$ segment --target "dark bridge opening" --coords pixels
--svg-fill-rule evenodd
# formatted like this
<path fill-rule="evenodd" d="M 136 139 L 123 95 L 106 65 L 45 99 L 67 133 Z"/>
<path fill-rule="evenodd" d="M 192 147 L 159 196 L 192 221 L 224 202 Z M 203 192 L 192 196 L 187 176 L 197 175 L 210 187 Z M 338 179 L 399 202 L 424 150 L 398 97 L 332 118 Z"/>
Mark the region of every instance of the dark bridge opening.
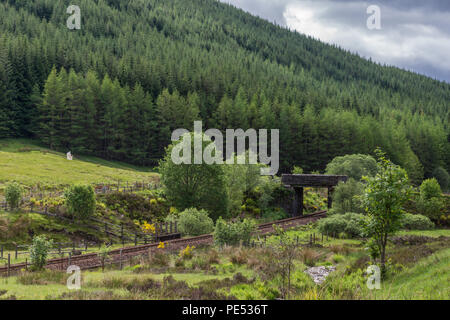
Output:
<path fill-rule="evenodd" d="M 292 216 L 298 216 L 303 215 L 303 191 L 304 187 L 328 188 L 328 208 L 331 208 L 332 204 L 332 194 L 335 186 L 341 181 L 345 182 L 348 180 L 348 176 L 326 175 L 299 174 L 282 174 L 282 183 L 287 187 L 292 187 L 294 190 L 294 196 L 292 208 Z"/>

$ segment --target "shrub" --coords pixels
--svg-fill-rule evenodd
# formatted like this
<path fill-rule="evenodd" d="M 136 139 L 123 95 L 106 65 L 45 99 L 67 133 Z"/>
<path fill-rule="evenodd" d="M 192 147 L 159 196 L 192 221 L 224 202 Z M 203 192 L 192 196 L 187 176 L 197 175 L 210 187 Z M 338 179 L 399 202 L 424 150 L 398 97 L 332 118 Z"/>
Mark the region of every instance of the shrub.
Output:
<path fill-rule="evenodd" d="M 240 243 L 246 243 L 250 241 L 252 232 L 255 230 L 255 224 L 252 220 L 244 219 L 243 221 L 231 222 L 227 222 L 221 218 L 219 218 L 216 223 L 214 234 L 214 240 L 216 244 L 220 246 L 227 245 L 236 245 Z"/>
<path fill-rule="evenodd" d="M 420 187 L 420 195 L 416 202 L 416 207 L 419 212 L 432 220 L 437 221 L 440 219 L 441 213 L 442 208 L 443 210 L 444 203 L 442 199 L 442 192 L 439 184 L 435 178 L 425 180 Z"/>
<path fill-rule="evenodd" d="M 235 251 L 234 251 L 230 257 L 230 260 L 233 264 L 238 265 L 242 265 L 247 263 L 248 261 L 248 252 L 244 249 L 242 247 Z"/>
<path fill-rule="evenodd" d="M 195 207 L 206 210 L 212 214 L 214 219 L 221 215 L 226 215 L 228 210 L 228 199 L 226 185 L 225 166 L 218 164 L 194 164 L 194 151 L 189 158 L 190 162 L 187 165 L 185 160 L 182 164 L 174 163 L 172 159 L 172 150 L 175 154 L 180 155 L 180 151 L 187 145 L 188 140 L 195 141 L 194 139 L 199 138 L 203 141 L 202 152 L 212 143 L 207 135 L 194 133 L 187 133 L 167 148 L 165 157 L 159 163 L 159 170 L 164 191 L 167 198 L 174 206 L 181 211 L 190 208 Z M 195 143 L 191 143 L 192 148 Z"/>
<path fill-rule="evenodd" d="M 442 195 L 442 191 L 440 186 L 438 182 L 435 178 L 430 179 L 424 180 L 420 187 L 420 197 L 424 200 L 429 200 L 433 198 L 440 198 Z"/>
<path fill-rule="evenodd" d="M 206 270 L 210 268 L 210 265 L 206 256 L 200 255 L 202 256 L 197 256 L 192 259 L 192 269 L 201 270 Z"/>
<path fill-rule="evenodd" d="M 179 254 L 179 257 L 184 260 L 187 260 L 192 258 L 193 256 L 193 252 L 195 248 L 195 246 L 190 246 L 188 244 L 186 248 L 181 250 Z"/>
<path fill-rule="evenodd" d="M 362 236 L 363 232 L 363 228 L 362 223 L 365 219 L 364 215 L 360 214 L 352 213 L 347 213 L 343 215 L 334 215 L 325 219 L 321 219 L 318 223 L 318 228 L 321 233 L 330 234 L 337 234 L 344 233 L 350 237 L 358 237 Z"/>
<path fill-rule="evenodd" d="M 340 182 L 336 188 L 333 194 L 333 209 L 335 213 L 343 214 L 347 212 L 363 213 L 364 209 L 358 197 L 362 195 L 364 187 L 362 183 L 355 180 L 352 178 L 345 182 Z"/>
<path fill-rule="evenodd" d="M 305 248 L 301 251 L 300 256 L 302 261 L 306 266 L 313 267 L 319 259 L 320 258 L 320 254 L 316 251 L 312 249 L 308 248 Z"/>
<path fill-rule="evenodd" d="M 19 207 L 22 196 L 23 190 L 21 186 L 19 184 L 15 183 L 11 183 L 6 187 L 5 194 L 5 198 L 7 203 L 11 209 L 14 209 Z"/>
<path fill-rule="evenodd" d="M 219 253 L 214 249 L 212 249 L 208 251 L 208 263 L 211 264 L 219 264 L 220 262 L 220 258 Z"/>
<path fill-rule="evenodd" d="M 76 185 L 77 186 L 72 186 L 65 190 L 64 196 L 66 205 L 70 214 L 79 218 L 85 219 L 93 215 L 95 211 L 96 207 L 96 201 L 94 189 L 90 186 Z"/>
<path fill-rule="evenodd" d="M 361 180 L 362 176 L 374 176 L 377 172 L 377 165 L 376 161 L 372 156 L 368 155 L 357 154 L 335 157 L 326 167 L 326 174 L 341 175 L 345 175 L 358 181 Z"/>
<path fill-rule="evenodd" d="M 449 191 L 450 189 L 450 176 L 448 172 L 443 168 L 441 167 L 437 167 L 433 172 L 433 177 L 436 178 L 436 179 L 440 185 L 441 189 L 444 191 Z"/>
<path fill-rule="evenodd" d="M 41 236 L 35 236 L 32 241 L 32 245 L 30 247 L 30 255 L 32 267 L 33 270 L 41 270 L 45 266 L 47 259 L 48 253 L 52 247 L 53 241 L 51 240 L 47 240 L 45 236 L 39 235 Z"/>
<path fill-rule="evenodd" d="M 413 230 L 429 230 L 434 228 L 434 224 L 428 217 L 421 215 L 405 214 L 402 221 L 402 227 L 406 229 Z"/>
<path fill-rule="evenodd" d="M 270 222 L 284 219 L 289 217 L 289 216 L 284 209 L 279 208 L 278 210 L 274 209 L 275 210 L 268 210 L 263 213 L 262 217 L 261 222 Z"/>
<path fill-rule="evenodd" d="M 154 253 L 151 258 L 151 264 L 152 264 L 159 267 L 165 267 L 169 266 L 170 262 L 170 258 L 169 255 L 164 253 L 165 252 L 158 251 Z"/>
<path fill-rule="evenodd" d="M 194 236 L 211 233 L 214 229 L 214 225 L 213 221 L 205 210 L 198 210 L 194 208 L 190 208 L 180 213 L 178 223 L 179 229 L 182 234 Z"/>

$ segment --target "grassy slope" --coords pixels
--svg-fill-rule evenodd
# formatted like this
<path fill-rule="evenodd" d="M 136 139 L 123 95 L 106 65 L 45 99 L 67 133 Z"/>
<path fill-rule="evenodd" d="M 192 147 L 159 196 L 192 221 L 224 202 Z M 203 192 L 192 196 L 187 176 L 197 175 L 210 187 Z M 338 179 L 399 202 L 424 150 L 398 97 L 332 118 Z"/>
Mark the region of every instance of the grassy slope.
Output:
<path fill-rule="evenodd" d="M 56 152 L 43 148 L 28 140 L 18 139 L 8 139 L 6 140 L 0 140 L 0 190 L 6 182 L 16 181 L 24 185 L 33 186 L 39 183 L 42 186 L 49 186 L 53 187 L 58 186 L 79 183 L 115 183 L 119 180 L 123 182 L 127 181 L 131 182 L 136 181 L 146 181 L 157 176 L 151 172 L 149 168 L 141 168 L 121 163 L 108 161 L 92 157 L 79 157 L 75 154 L 75 159 L 71 161 L 66 160 L 65 154 Z"/>
<path fill-rule="evenodd" d="M 434 254 L 422 260 L 411 268 L 409 268 L 393 279 L 391 283 L 387 283 L 383 284 L 380 294 L 376 293 L 377 299 L 423 300 L 434 300 L 441 299 L 448 300 L 450 297 L 450 280 L 449 276 L 450 256 L 450 249 L 445 249 Z"/>

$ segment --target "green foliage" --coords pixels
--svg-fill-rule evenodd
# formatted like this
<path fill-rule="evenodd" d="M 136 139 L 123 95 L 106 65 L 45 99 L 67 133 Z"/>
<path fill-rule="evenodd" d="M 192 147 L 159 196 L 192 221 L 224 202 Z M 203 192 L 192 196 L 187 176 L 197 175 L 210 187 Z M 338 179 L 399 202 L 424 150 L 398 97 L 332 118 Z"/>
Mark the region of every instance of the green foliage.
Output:
<path fill-rule="evenodd" d="M 373 176 L 377 173 L 377 169 L 376 160 L 372 156 L 368 155 L 356 154 L 342 156 L 334 158 L 327 166 L 326 169 L 326 174 L 337 175 L 345 175 L 357 181 L 361 180 L 363 176 Z"/>
<path fill-rule="evenodd" d="M 205 210 L 198 210 L 194 208 L 189 208 L 179 214 L 178 225 L 180 230 L 182 234 L 187 235 L 196 236 L 211 233 L 214 229 L 214 223 Z"/>
<path fill-rule="evenodd" d="M 33 270 L 42 270 L 46 263 L 48 254 L 53 244 L 53 240 L 47 240 L 45 236 L 41 235 L 33 237 L 32 244 L 29 249 L 30 253 L 31 262 Z"/>
<path fill-rule="evenodd" d="M 86 185 L 76 185 L 70 187 L 66 189 L 64 195 L 65 199 L 65 203 L 68 209 L 69 213 L 78 218 L 83 219 L 87 219 L 95 213 L 96 205 L 96 199 L 94 190 L 92 186 Z"/>
<path fill-rule="evenodd" d="M 0 137 L 36 135 L 42 142 L 54 149 L 62 149 L 145 165 L 154 165 L 163 155 L 174 126 L 192 126 L 192 120 L 201 118 L 212 128 L 278 128 L 280 123 L 281 172 L 286 172 L 296 164 L 302 164 L 304 171 L 323 170 L 328 162 L 338 155 L 371 152 L 377 145 L 385 149 L 392 160 L 406 168 L 411 177 L 429 176 L 438 165 L 449 171 L 448 118 L 449 85 L 426 77 L 394 68 L 375 64 L 339 48 L 272 24 L 226 4 L 215 1 L 151 0 L 145 2 L 133 1 L 118 5 L 118 1 L 83 1 L 83 31 L 67 34 L 65 6 L 58 1 L 36 0 L 32 1 L 1 1 L 0 6 L 0 73 Z"/>
<path fill-rule="evenodd" d="M 450 174 L 445 169 L 441 167 L 437 167 L 433 172 L 433 177 L 438 181 L 440 186 L 443 191 L 449 191 L 450 189 Z"/>
<path fill-rule="evenodd" d="M 151 198 L 150 201 L 145 197 L 139 194 L 118 192 L 110 193 L 104 196 L 105 203 L 108 208 L 134 220 L 147 221 L 162 220 L 169 210 L 169 207 L 166 201 L 162 198 Z"/>
<path fill-rule="evenodd" d="M 421 215 L 419 215 L 409 214 L 408 213 L 403 216 L 402 221 L 402 228 L 404 228 L 410 230 L 430 230 L 434 228 L 434 224 L 428 217 Z"/>
<path fill-rule="evenodd" d="M 266 210 L 262 216 L 262 217 L 260 220 L 263 222 L 270 222 L 284 219 L 288 218 L 288 214 L 287 212 L 280 208 L 276 208 L 271 210 Z"/>
<path fill-rule="evenodd" d="M 344 233 L 350 237 L 360 237 L 364 234 L 363 223 L 365 219 L 364 215 L 355 213 L 348 213 L 344 214 L 336 214 L 330 217 L 319 220 L 318 224 L 318 228 L 321 233 L 330 235 L 334 234 L 338 235 Z"/>
<path fill-rule="evenodd" d="M 429 200 L 433 198 L 440 198 L 442 195 L 442 191 L 438 181 L 434 178 L 430 179 L 424 180 L 420 187 L 420 197 L 425 200 Z"/>
<path fill-rule="evenodd" d="M 226 187 L 229 206 L 229 211 L 231 216 L 234 217 L 241 213 L 241 207 L 243 203 L 245 195 L 248 194 L 263 183 L 264 178 L 260 175 L 260 168 L 264 166 L 257 164 L 249 164 L 249 150 L 246 153 L 238 156 L 233 155 L 235 163 L 236 164 L 224 166 L 225 174 Z M 238 164 L 241 162 L 245 162 L 245 164 Z"/>
<path fill-rule="evenodd" d="M 22 188 L 19 184 L 15 183 L 11 183 L 7 185 L 5 192 L 5 199 L 9 207 L 13 209 L 18 208 L 20 204 L 20 202 L 22 198 L 23 189 Z"/>
<path fill-rule="evenodd" d="M 252 220 L 246 219 L 241 221 L 231 222 L 227 222 L 220 217 L 216 222 L 214 233 L 214 238 L 215 244 L 220 246 L 227 245 L 236 245 L 250 241 L 252 233 L 255 231 L 255 224 Z"/>
<path fill-rule="evenodd" d="M 374 242 L 380 254 L 382 271 L 385 272 L 385 254 L 388 235 L 392 234 L 400 229 L 403 212 L 403 206 L 411 197 L 412 191 L 406 171 L 398 166 L 393 164 L 390 160 L 386 159 L 384 154 L 377 148 L 378 160 L 377 164 L 378 172 L 375 177 L 365 177 L 366 184 L 362 200 L 367 213 L 368 218 L 365 222 L 365 232 Z"/>
<path fill-rule="evenodd" d="M 423 181 L 420 187 L 420 195 L 416 201 L 416 206 L 418 211 L 422 214 L 434 221 L 438 221 L 442 214 L 442 210 L 444 206 L 444 202 L 442 196 L 442 192 L 438 181 L 434 178 L 430 179 Z"/>
<path fill-rule="evenodd" d="M 228 206 L 224 165 L 216 164 L 209 165 L 204 162 L 201 164 L 194 164 L 194 133 L 184 135 L 178 142 L 175 142 L 167 148 L 165 157 L 160 161 L 159 170 L 165 194 L 170 202 L 181 211 L 193 207 L 208 211 L 213 219 L 217 219 L 221 215 L 225 216 L 227 213 Z M 184 139 L 192 142 L 186 144 L 191 150 L 190 157 L 188 163 L 175 164 L 172 160 L 172 150 L 177 156 L 184 157 L 188 157 L 188 154 L 184 155 L 182 148 L 184 145 Z M 212 143 L 208 136 L 202 134 L 201 141 L 203 141 L 202 152 Z"/>
<path fill-rule="evenodd" d="M 291 173 L 294 174 L 303 174 L 303 170 L 302 168 L 298 166 L 294 166 Z"/>
<path fill-rule="evenodd" d="M 351 178 L 346 182 L 340 182 L 336 187 L 333 194 L 333 201 L 332 208 L 336 213 L 343 214 L 349 212 L 364 213 L 364 209 L 361 203 L 360 197 L 362 196 L 364 189 L 364 185 L 360 182 Z"/>
<path fill-rule="evenodd" d="M 444 202 L 442 198 L 438 197 L 433 197 L 428 200 L 427 200 L 420 196 L 416 201 L 416 207 L 418 212 L 434 221 L 438 221 L 440 218 L 442 214 L 443 216 L 442 210 L 444 207 Z"/>

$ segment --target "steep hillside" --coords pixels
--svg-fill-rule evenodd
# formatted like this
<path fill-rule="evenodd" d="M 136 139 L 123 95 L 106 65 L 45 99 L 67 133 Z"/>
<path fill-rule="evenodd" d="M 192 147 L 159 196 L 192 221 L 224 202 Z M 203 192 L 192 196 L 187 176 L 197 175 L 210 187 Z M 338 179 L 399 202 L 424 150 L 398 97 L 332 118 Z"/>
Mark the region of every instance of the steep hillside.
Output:
<path fill-rule="evenodd" d="M 415 181 L 431 176 L 437 167 L 450 168 L 449 119 L 450 85 L 392 67 L 380 66 L 350 53 L 272 24 L 214 0 L 134 0 L 78 1 L 82 16 L 82 30 L 68 30 L 66 25 L 68 1 L 34 0 L 6 0 L 0 6 L 0 137 L 35 136 L 56 151 L 70 149 L 76 152 L 143 165 L 155 165 L 169 142 L 171 130 L 181 127 L 190 128 L 194 119 L 203 119 L 207 127 L 230 128 L 281 128 L 281 171 L 285 172 L 297 164 L 307 171 L 322 170 L 332 157 L 349 153 L 372 153 L 376 146 L 381 146 L 393 160 L 406 168 Z"/>

